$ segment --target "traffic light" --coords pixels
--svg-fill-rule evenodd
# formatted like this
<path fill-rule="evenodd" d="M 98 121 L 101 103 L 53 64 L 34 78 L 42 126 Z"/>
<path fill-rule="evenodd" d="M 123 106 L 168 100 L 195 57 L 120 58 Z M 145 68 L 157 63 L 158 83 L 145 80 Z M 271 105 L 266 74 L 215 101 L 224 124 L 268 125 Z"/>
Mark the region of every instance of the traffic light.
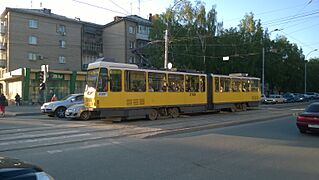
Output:
<path fill-rule="evenodd" d="M 39 79 L 40 83 L 45 83 L 45 72 L 44 71 L 40 71 L 39 75 Z"/>
<path fill-rule="evenodd" d="M 46 86 L 46 84 L 42 82 L 41 82 L 39 86 L 40 91 L 41 90 L 45 90 Z"/>

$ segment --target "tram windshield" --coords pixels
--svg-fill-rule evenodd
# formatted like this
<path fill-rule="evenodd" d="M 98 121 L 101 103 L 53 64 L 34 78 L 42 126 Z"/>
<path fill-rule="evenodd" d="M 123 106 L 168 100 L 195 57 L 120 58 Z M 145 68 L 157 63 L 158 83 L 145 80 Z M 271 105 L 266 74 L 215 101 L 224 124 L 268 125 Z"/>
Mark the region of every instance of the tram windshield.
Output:
<path fill-rule="evenodd" d="M 87 76 L 87 88 L 93 88 L 97 90 L 97 92 L 107 92 L 108 90 L 108 82 L 107 84 L 108 78 L 108 72 L 106 68 L 101 68 L 99 69 L 93 69 L 88 71 Z"/>
<path fill-rule="evenodd" d="M 87 86 L 90 87 L 96 88 L 98 76 L 99 74 L 99 69 L 90 69 L 92 70 L 88 70 L 87 77 L 86 82 L 87 80 Z"/>

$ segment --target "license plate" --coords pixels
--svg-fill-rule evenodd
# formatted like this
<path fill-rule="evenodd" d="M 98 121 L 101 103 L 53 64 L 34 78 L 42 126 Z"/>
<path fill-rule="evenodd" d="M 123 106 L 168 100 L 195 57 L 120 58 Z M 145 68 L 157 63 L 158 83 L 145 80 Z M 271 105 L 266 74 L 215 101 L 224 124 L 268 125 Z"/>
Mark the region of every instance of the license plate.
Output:
<path fill-rule="evenodd" d="M 309 124 L 308 127 L 313 128 L 319 128 L 319 125 L 313 124 Z"/>

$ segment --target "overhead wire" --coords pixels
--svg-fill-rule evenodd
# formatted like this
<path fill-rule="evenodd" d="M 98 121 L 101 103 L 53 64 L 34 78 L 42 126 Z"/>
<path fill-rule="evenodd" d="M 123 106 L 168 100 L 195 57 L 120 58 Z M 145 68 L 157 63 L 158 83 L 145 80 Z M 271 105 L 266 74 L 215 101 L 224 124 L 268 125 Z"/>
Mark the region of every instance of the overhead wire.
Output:
<path fill-rule="evenodd" d="M 126 13 L 122 13 L 124 12 L 117 11 L 110 9 L 100 6 L 96 5 L 81 1 L 77 0 L 72 0 L 72 1 L 83 4 L 93 7 L 105 10 L 116 13 L 125 15 L 129 15 L 129 12 L 128 14 Z"/>

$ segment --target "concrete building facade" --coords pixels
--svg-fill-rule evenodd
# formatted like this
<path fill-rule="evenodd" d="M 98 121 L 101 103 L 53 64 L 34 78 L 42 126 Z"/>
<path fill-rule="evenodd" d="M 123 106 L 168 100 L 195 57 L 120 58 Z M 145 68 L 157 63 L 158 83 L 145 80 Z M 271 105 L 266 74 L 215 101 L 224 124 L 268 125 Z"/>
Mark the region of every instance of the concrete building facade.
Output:
<path fill-rule="evenodd" d="M 132 52 L 136 49 L 142 48 L 150 41 L 149 36 L 150 29 L 152 25 L 151 18 L 151 13 L 149 20 L 142 18 L 138 16 L 134 15 L 123 17 L 116 16 L 113 21 L 105 25 L 103 31 L 103 48 L 104 56 L 114 58 L 117 62 L 139 64 L 143 63 L 139 56 Z"/>
<path fill-rule="evenodd" d="M 136 16 L 116 17 L 114 21 L 104 26 L 88 22 L 84 22 L 79 19 L 72 19 L 52 13 L 50 9 L 30 9 L 8 8 L 1 14 L 0 25 L 0 92 L 5 94 L 8 99 L 13 99 L 18 92 L 25 102 L 32 103 L 47 101 L 53 93 L 60 98 L 71 93 L 79 93 L 84 91 L 86 70 L 88 64 L 103 56 L 113 58 L 118 62 L 134 63 L 139 64 L 139 59 L 131 50 L 144 46 L 149 40 L 148 36 L 151 25 L 151 21 Z M 40 92 L 39 88 L 40 80 L 39 81 L 40 67 L 45 64 L 49 67 L 49 74 L 45 90 Z"/>

